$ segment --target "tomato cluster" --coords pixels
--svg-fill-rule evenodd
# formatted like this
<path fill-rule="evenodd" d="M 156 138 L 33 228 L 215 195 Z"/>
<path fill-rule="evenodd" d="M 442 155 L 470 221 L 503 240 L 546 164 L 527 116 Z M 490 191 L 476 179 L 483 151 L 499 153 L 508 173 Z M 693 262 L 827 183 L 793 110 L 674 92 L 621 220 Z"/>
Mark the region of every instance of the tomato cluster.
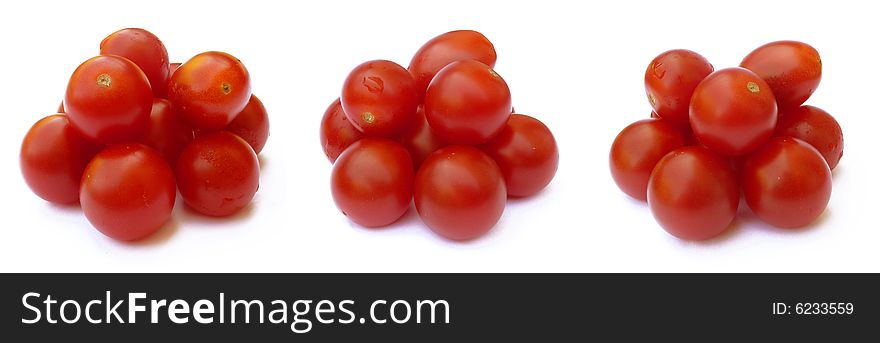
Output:
<path fill-rule="evenodd" d="M 685 240 L 704 240 L 717 236 L 729 227 L 736 215 L 741 198 L 758 217 L 775 227 L 794 228 L 807 226 L 822 214 L 830 199 L 832 169 L 836 167 L 843 153 L 843 136 L 840 126 L 832 116 L 819 108 L 803 104 L 816 89 L 821 78 L 822 63 L 817 51 L 808 44 L 792 41 L 777 41 L 757 48 L 744 58 L 739 67 L 717 70 L 702 56 L 690 50 L 673 50 L 662 53 L 650 63 L 645 73 L 646 94 L 653 109 L 651 118 L 635 122 L 621 131 L 612 144 L 609 161 L 612 175 L 619 188 L 631 197 L 647 202 L 656 220 L 670 234 Z"/>
<path fill-rule="evenodd" d="M 550 183 L 557 169 L 558 151 L 554 137 L 545 125 L 533 117 L 512 113 L 510 90 L 502 77 L 493 69 L 496 59 L 495 47 L 486 37 L 476 31 L 462 30 L 445 33 L 430 40 L 418 50 L 407 68 L 386 60 L 368 61 L 354 68 L 345 80 L 340 98 L 334 101 L 326 111 L 321 122 L 320 137 L 325 154 L 334 165 L 331 180 L 332 195 L 338 208 L 355 223 L 369 228 L 391 225 L 405 214 L 413 203 L 423 222 L 441 236 L 454 240 L 469 240 L 483 235 L 493 227 L 501 217 L 508 197 L 525 197 L 538 193 Z"/>
<path fill-rule="evenodd" d="M 268 138 L 269 124 L 266 110 L 258 98 L 252 94 L 249 72 L 237 58 L 222 52 L 204 52 L 183 63 L 170 63 L 165 46 L 155 35 L 143 29 L 129 28 L 112 33 L 100 43 L 100 55 L 83 62 L 71 75 L 59 113 L 40 119 L 24 137 L 20 154 L 20 165 L 25 181 L 35 194 L 49 202 L 67 204 L 79 203 L 88 221 L 99 231 L 112 238 L 125 241 L 141 239 L 155 233 L 171 216 L 178 188 L 185 203 L 195 211 L 210 216 L 228 216 L 248 205 L 257 191 L 259 182 L 259 165 L 257 157 Z"/>

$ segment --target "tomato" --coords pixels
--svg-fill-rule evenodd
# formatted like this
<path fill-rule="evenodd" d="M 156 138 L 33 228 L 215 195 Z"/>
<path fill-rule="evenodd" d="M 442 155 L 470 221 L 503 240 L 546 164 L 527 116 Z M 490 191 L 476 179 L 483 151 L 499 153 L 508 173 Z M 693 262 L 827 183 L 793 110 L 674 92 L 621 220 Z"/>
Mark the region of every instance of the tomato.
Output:
<path fill-rule="evenodd" d="M 183 150 L 177 162 L 175 173 L 182 198 L 189 207 L 202 214 L 218 217 L 229 216 L 239 211 L 250 203 L 259 187 L 259 162 L 253 149 L 242 139 L 236 135 L 225 131 L 220 131 L 199 136 Z"/>
<path fill-rule="evenodd" d="M 776 136 L 789 136 L 800 139 L 810 144 L 820 152 L 832 170 L 837 166 L 843 154 L 844 142 L 841 128 L 837 121 L 827 112 L 817 107 L 805 105 L 780 114 L 776 129 Z"/>
<path fill-rule="evenodd" d="M 831 171 L 821 154 L 806 142 L 790 137 L 775 137 L 757 151 L 748 157 L 741 172 L 741 180 L 746 202 L 758 217 L 770 224 L 781 228 L 796 228 L 808 225 L 823 213 L 830 199 L 832 186 Z"/>
<path fill-rule="evenodd" d="M 645 71 L 644 80 L 646 93 L 649 101 L 656 114 L 673 124 L 682 127 L 689 126 L 689 103 L 696 87 L 701 81 L 714 71 L 714 67 L 710 64 L 708 60 L 699 54 L 689 50 L 680 49 L 667 51 L 654 58 Z"/>
<path fill-rule="evenodd" d="M 84 138 L 70 125 L 66 115 L 50 115 L 35 123 L 28 132 L 23 140 L 20 152 L 20 168 L 25 181 L 32 191 L 41 198 L 49 202 L 66 204 L 78 202 L 79 196 L 80 179 L 87 164 L 102 147 Z"/>
<path fill-rule="evenodd" d="M 246 106 L 224 130 L 234 133 L 245 140 L 252 147 L 256 154 L 260 153 L 265 145 L 269 135 L 269 121 L 267 112 L 262 102 L 254 95 L 252 95 Z"/>
<path fill-rule="evenodd" d="M 497 163 L 479 149 L 469 146 L 449 146 L 439 150 L 428 157 L 423 163 L 416 175 L 414 190 L 415 206 L 423 222 L 441 236 L 454 240 L 470 240 L 485 234 L 495 225 L 502 215 L 506 203 L 507 193 L 503 177 Z"/>
<path fill-rule="evenodd" d="M 415 114 L 418 104 L 415 82 L 410 74 L 402 67 L 394 62 L 383 60 L 375 60 L 363 63 L 352 70 L 346 79 L 342 90 L 341 103 L 350 123 L 363 132 L 366 136 L 377 137 L 395 137 L 401 133 L 415 121 Z"/>
<path fill-rule="evenodd" d="M 153 100 L 153 105 L 149 123 L 145 132 L 139 141 L 142 143 L 155 149 L 168 161 L 170 165 L 175 165 L 178 157 L 182 151 L 193 139 L 193 131 L 184 120 L 173 111 L 171 103 L 167 100 L 158 98 Z"/>
<path fill-rule="evenodd" d="M 418 50 L 413 57 L 408 68 L 416 82 L 419 98 L 422 99 L 429 84 L 438 71 L 450 63 L 461 60 L 476 60 L 490 67 L 494 67 L 497 57 L 493 44 L 483 35 L 477 31 L 465 30 L 458 30 L 445 33 L 431 39 Z"/>
<path fill-rule="evenodd" d="M 480 62 L 472 60 L 463 60 L 451 63 L 438 72 L 428 87 L 424 103 L 427 120 L 434 133 L 442 140 L 451 144 L 477 145 L 485 143 L 501 131 L 511 114 L 511 95 L 507 83 L 492 68 Z"/>
<path fill-rule="evenodd" d="M 657 164 L 650 177 L 647 192 L 647 200 L 652 213 L 660 225 L 669 233 L 679 238 L 687 240 L 704 240 L 717 236 L 729 226 L 737 212 L 740 196 L 736 177 L 728 161 L 704 147 L 691 146 L 677 149 L 664 156 Z"/>
<path fill-rule="evenodd" d="M 609 157 L 611 174 L 616 184 L 624 193 L 638 200 L 646 201 L 648 184 L 651 173 L 659 160 L 668 153 L 686 144 L 686 139 L 680 130 L 665 119 L 644 119 L 629 125 L 619 133 L 612 144 Z"/>
<path fill-rule="evenodd" d="M 336 206 L 353 222 L 366 227 L 381 227 L 393 223 L 406 213 L 412 201 L 412 194 L 414 174 L 412 161 L 408 153 L 399 143 L 383 138 L 364 138 L 352 144 L 340 155 L 333 167 L 331 178 L 331 191 Z"/>
<path fill-rule="evenodd" d="M 137 28 L 127 28 L 115 32 L 104 39 L 100 44 L 100 55 L 116 55 L 127 58 L 133 62 L 144 72 L 150 83 L 154 97 L 165 98 L 167 93 L 169 70 L 169 60 L 167 51 L 163 43 L 153 34 L 143 29 Z"/>
<path fill-rule="evenodd" d="M 423 106 L 419 106 L 417 111 L 415 123 L 400 136 L 399 141 L 409 152 L 413 160 L 416 170 L 428 156 L 432 153 L 446 145 L 443 141 L 438 138 L 431 130 L 426 120 Z"/>
<path fill-rule="evenodd" d="M 551 131 L 540 121 L 530 116 L 519 114 L 512 114 L 501 132 L 481 148 L 485 152 L 498 164 L 506 185 L 507 195 L 514 197 L 524 197 L 533 195 L 544 189 L 554 177 L 558 167 L 559 156 L 557 144 Z"/>
<path fill-rule="evenodd" d="M 342 152 L 353 143 L 363 138 L 363 133 L 356 128 L 351 124 L 341 106 L 340 99 L 336 99 L 327 109 L 322 118 L 320 132 L 320 139 L 323 150 L 330 162 L 334 163 Z"/>
<path fill-rule="evenodd" d="M 72 125 L 87 138 L 105 144 L 125 142 L 133 140 L 141 135 L 149 120 L 153 96 L 149 81 L 139 67 L 127 59 L 116 56 L 98 56 L 85 61 L 73 73 L 69 81 L 64 101 L 65 110 Z"/>
<path fill-rule="evenodd" d="M 241 61 L 228 53 L 212 51 L 198 54 L 180 66 L 171 77 L 169 85 L 169 99 L 172 103 L 175 111 L 181 115 L 193 126 L 200 129 L 218 130 L 227 126 L 246 105 L 251 95 L 251 87 L 249 73 Z"/>
<path fill-rule="evenodd" d="M 822 69 L 822 61 L 817 51 L 810 45 L 795 41 L 777 41 L 761 46 L 753 51 L 743 59 L 740 66 L 750 70 L 767 82 L 776 98 L 780 110 L 790 109 L 801 105 L 809 98 L 818 86 L 821 79 Z"/>
<path fill-rule="evenodd" d="M 690 122 L 697 139 L 707 147 L 720 154 L 732 156 L 747 154 L 757 148 L 771 137 L 777 122 L 777 109 L 774 95 L 767 83 L 750 71 L 742 68 L 729 68 L 715 72 L 702 81 L 695 90 L 690 105 Z"/>
<path fill-rule="evenodd" d="M 170 217 L 175 203 L 176 190 L 173 172 L 164 158 L 156 151 L 142 144 L 111 145 L 96 155 L 86 168 L 82 178 L 80 193 L 81 206 L 86 217 L 93 226 L 104 234 L 114 239 L 128 241 L 144 238 L 158 231 Z"/>

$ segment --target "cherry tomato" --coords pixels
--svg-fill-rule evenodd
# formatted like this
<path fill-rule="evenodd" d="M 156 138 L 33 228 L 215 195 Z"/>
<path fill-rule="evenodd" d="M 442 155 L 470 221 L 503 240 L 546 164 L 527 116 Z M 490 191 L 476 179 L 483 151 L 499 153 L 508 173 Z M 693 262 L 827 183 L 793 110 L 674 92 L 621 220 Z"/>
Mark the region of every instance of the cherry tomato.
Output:
<path fill-rule="evenodd" d="M 334 163 L 342 152 L 353 143 L 363 138 L 363 133 L 353 126 L 349 121 L 342 107 L 339 99 L 336 99 L 326 110 L 321 121 L 320 138 L 323 150 L 330 162 Z"/>
<path fill-rule="evenodd" d="M 741 172 L 741 179 L 746 202 L 756 215 L 766 222 L 777 227 L 788 228 L 797 228 L 810 224 L 823 213 L 830 199 L 832 186 L 831 171 L 821 154 L 806 142 L 790 137 L 775 137 L 757 151 L 748 157 Z"/>
<path fill-rule="evenodd" d="M 267 112 L 262 102 L 254 95 L 252 95 L 246 106 L 224 130 L 234 133 L 245 140 L 252 147 L 256 154 L 260 153 L 265 145 L 269 135 L 269 121 Z"/>
<path fill-rule="evenodd" d="M 176 197 L 176 190 L 173 172 L 164 158 L 156 151 L 142 144 L 122 144 L 110 146 L 98 153 L 88 165 L 82 177 L 80 193 L 81 206 L 86 217 L 93 226 L 104 234 L 114 239 L 128 241 L 141 239 L 154 234 L 170 218 Z"/>
<path fill-rule="evenodd" d="M 169 87 L 169 99 L 172 103 L 176 112 L 183 116 L 195 128 L 214 130 L 218 130 L 227 126 L 246 105 L 251 95 L 251 87 L 249 73 L 241 61 L 228 53 L 212 51 L 198 54 L 180 66 L 171 77 Z"/>
<path fill-rule="evenodd" d="M 220 131 L 198 137 L 183 150 L 176 164 L 176 175 L 181 196 L 189 207 L 202 214 L 220 217 L 234 214 L 250 203 L 259 187 L 259 162 L 253 149 L 242 139 L 236 135 L 225 131 Z"/>
<path fill-rule="evenodd" d="M 103 147 L 84 138 L 70 125 L 66 115 L 50 115 L 35 123 L 28 132 L 23 140 L 20 152 L 20 166 L 22 174 L 27 184 L 34 193 L 44 200 L 55 203 L 76 203 L 79 198 L 80 181 L 85 167 L 92 158 Z"/>
<path fill-rule="evenodd" d="M 480 62 L 472 60 L 464 60 L 451 63 L 438 72 L 428 87 L 425 98 L 425 107 L 426 117 L 433 132 L 442 140 L 451 144 L 477 145 L 485 143 L 501 131 L 511 114 L 511 95 L 507 83 L 492 68 Z"/>
<path fill-rule="evenodd" d="M 446 144 L 433 134 L 426 120 L 423 106 L 419 106 L 417 111 L 415 123 L 401 135 L 399 141 L 409 152 L 413 160 L 416 171 L 422 163 L 428 156 L 446 145 Z"/>
<path fill-rule="evenodd" d="M 153 34 L 143 29 L 137 28 L 127 28 L 115 32 L 104 39 L 100 45 L 100 55 L 115 55 L 127 58 L 133 62 L 144 72 L 150 83 L 154 96 L 158 98 L 166 98 L 167 92 L 169 69 L 169 60 L 167 51 L 163 43 Z"/>
<path fill-rule="evenodd" d="M 689 126 L 689 103 L 696 87 L 701 81 L 714 71 L 714 67 L 710 64 L 708 60 L 699 54 L 689 50 L 679 49 L 667 51 L 655 57 L 649 65 L 645 72 L 644 80 L 647 97 L 656 114 L 673 124 L 682 127 Z"/>
<path fill-rule="evenodd" d="M 429 84 L 438 71 L 450 63 L 461 60 L 476 60 L 490 67 L 494 67 L 497 57 L 493 44 L 481 33 L 469 30 L 458 30 L 445 33 L 431 39 L 420 48 L 413 57 L 408 68 L 416 82 L 419 98 L 422 99 Z"/>
<path fill-rule="evenodd" d="M 729 68 L 715 72 L 702 81 L 695 89 L 690 107 L 690 122 L 697 139 L 707 147 L 720 154 L 732 156 L 747 154 L 762 145 L 773 134 L 777 121 L 777 110 L 775 98 L 767 83 L 750 71 L 742 68 Z"/>
<path fill-rule="evenodd" d="M 646 201 L 649 178 L 658 161 L 670 152 L 685 145 L 687 140 L 680 130 L 665 119 L 646 119 L 635 122 L 623 129 L 617 136 L 612 144 L 609 158 L 612 177 L 619 188 L 628 195 L 639 200 Z"/>
<path fill-rule="evenodd" d="M 399 143 L 383 138 L 364 138 L 352 144 L 341 154 L 333 167 L 331 179 L 331 190 L 335 204 L 351 221 L 366 227 L 381 227 L 393 223 L 406 213 L 412 201 L 414 172 L 412 161 L 408 153 Z"/>
<path fill-rule="evenodd" d="M 383 60 L 376 60 L 363 63 L 352 70 L 344 82 L 341 99 L 341 103 L 350 123 L 363 132 L 366 136 L 377 137 L 396 137 L 414 123 L 416 110 L 418 103 L 415 82 L 410 74 L 402 67 L 394 62 Z"/>
<path fill-rule="evenodd" d="M 812 94 L 818 86 L 821 79 L 822 67 L 822 61 L 817 51 L 810 45 L 795 41 L 777 41 L 761 46 L 753 51 L 743 59 L 740 66 L 750 70 L 767 82 L 776 98 L 780 110 L 797 107 L 804 103 Z"/>
<path fill-rule="evenodd" d="M 470 240 L 485 234 L 495 225 L 502 215 L 506 203 L 507 193 L 503 177 L 496 163 L 487 155 L 478 149 L 470 146 L 449 146 L 439 150 L 428 157 L 423 163 L 416 176 L 414 190 L 415 206 L 423 222 L 441 236 L 454 240 Z"/>
<path fill-rule="evenodd" d="M 728 161 L 704 147 L 691 146 L 677 149 L 669 153 L 658 162 L 650 177 L 647 193 L 648 204 L 654 217 L 665 230 L 676 237 L 687 240 L 705 240 L 719 235 L 730 225 L 736 213 L 740 198 L 736 177 Z"/>
<path fill-rule="evenodd" d="M 155 149 L 168 161 L 170 165 L 176 165 L 176 162 L 182 151 L 193 139 L 193 129 L 181 118 L 173 111 L 171 103 L 167 100 L 158 98 L 153 100 L 153 105 L 149 124 L 143 136 L 141 137 L 140 142 Z"/>
<path fill-rule="evenodd" d="M 153 96 L 149 81 L 139 67 L 127 59 L 116 56 L 99 56 L 90 59 L 81 64 L 72 75 L 68 84 L 64 102 L 66 112 L 72 125 L 80 131 L 86 138 L 106 144 L 130 141 L 141 135 L 149 120 Z"/>
<path fill-rule="evenodd" d="M 498 165 L 506 185 L 507 195 L 514 197 L 524 197 L 533 195 L 544 189 L 554 177 L 558 167 L 559 156 L 556 142 L 550 130 L 540 121 L 530 116 L 519 114 L 513 114 L 501 132 L 480 149 L 486 152 Z"/>
<path fill-rule="evenodd" d="M 776 136 L 789 136 L 800 139 L 810 144 L 820 152 L 832 170 L 837 166 L 843 154 L 844 142 L 841 128 L 837 121 L 827 112 L 814 106 L 806 105 L 781 113 L 776 129 Z"/>

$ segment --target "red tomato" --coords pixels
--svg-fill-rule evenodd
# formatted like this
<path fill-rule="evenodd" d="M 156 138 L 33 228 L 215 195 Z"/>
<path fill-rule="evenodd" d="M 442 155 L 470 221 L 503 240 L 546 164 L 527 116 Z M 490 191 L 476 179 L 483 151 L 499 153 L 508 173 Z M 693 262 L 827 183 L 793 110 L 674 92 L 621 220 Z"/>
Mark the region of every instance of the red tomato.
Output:
<path fill-rule="evenodd" d="M 446 145 L 446 144 L 433 134 L 426 120 L 423 106 L 419 106 L 417 111 L 415 123 L 401 135 L 399 141 L 409 152 L 413 160 L 416 170 L 428 156 Z"/>
<path fill-rule="evenodd" d="M 170 218 L 176 197 L 176 190 L 173 172 L 164 158 L 153 149 L 141 144 L 123 144 L 110 146 L 97 154 L 87 167 L 82 177 L 80 196 L 81 206 L 86 217 L 93 226 L 104 234 L 114 239 L 128 241 L 141 239 L 154 234 Z"/>
<path fill-rule="evenodd" d="M 342 107 L 339 99 L 336 99 L 326 110 L 321 121 L 320 138 L 323 150 L 325 154 L 332 164 L 335 162 L 340 154 L 349 146 L 363 137 L 363 133 L 361 132 L 350 123 Z"/>
<path fill-rule="evenodd" d="M 635 122 L 623 129 L 617 136 L 612 144 L 609 158 L 612 177 L 619 188 L 628 195 L 639 200 L 646 201 L 648 184 L 651 173 L 659 160 L 672 151 L 685 145 L 687 140 L 680 130 L 665 119 L 646 119 Z"/>
<path fill-rule="evenodd" d="M 149 81 L 139 67 L 127 59 L 116 56 L 97 56 L 86 61 L 78 67 L 72 75 L 68 84 L 64 102 L 66 112 L 72 125 L 80 131 L 86 138 L 105 144 L 132 141 L 141 135 L 149 120 L 153 96 Z"/>
<path fill-rule="evenodd" d="M 414 174 L 412 161 L 406 150 L 399 144 L 391 140 L 380 138 L 364 138 L 352 144 L 341 154 L 333 167 L 331 179 L 331 191 L 336 206 L 353 222 L 366 227 L 380 227 L 388 225 L 399 219 L 408 209 L 412 201 L 412 194 Z"/>
<path fill-rule="evenodd" d="M 430 40 L 421 47 L 413 57 L 408 68 L 416 82 L 419 98 L 422 99 L 429 84 L 438 71 L 450 63 L 461 60 L 476 60 L 490 67 L 494 67 L 497 57 L 493 44 L 483 35 L 477 31 L 465 30 L 458 30 L 445 33 Z"/>
<path fill-rule="evenodd" d="M 477 145 L 485 143 L 501 131 L 511 115 L 511 95 L 507 83 L 492 68 L 480 62 L 472 60 L 463 60 L 451 63 L 438 72 L 428 87 L 424 103 L 427 120 L 434 133 L 442 140 L 451 144 Z"/>
<path fill-rule="evenodd" d="M 744 155 L 756 149 L 771 137 L 777 122 L 777 110 L 775 98 L 769 86 L 760 77 L 743 68 L 730 68 L 717 71 L 706 78 L 695 89 L 690 106 L 690 122 L 697 139 L 707 147 L 718 153 L 731 156 Z"/>
<path fill-rule="evenodd" d="M 246 105 L 251 95 L 251 89 L 249 73 L 241 61 L 226 53 L 213 51 L 199 54 L 180 66 L 171 77 L 169 87 L 169 99 L 172 103 L 176 112 L 183 116 L 195 128 L 214 130 L 218 130 L 227 126 Z"/>
<path fill-rule="evenodd" d="M 205 215 L 221 217 L 234 214 L 249 204 L 253 198 L 259 186 L 259 162 L 253 150 L 244 140 L 232 133 L 221 131 L 208 134 L 197 138 L 184 149 L 176 164 L 176 175 L 181 196 L 187 205 L 196 211 Z"/>
<path fill-rule="evenodd" d="M 488 156 L 477 148 L 466 146 L 448 146 L 437 151 L 426 159 L 416 175 L 414 190 L 415 206 L 423 222 L 441 236 L 454 240 L 470 240 L 485 234 L 495 225 L 502 215 L 506 203 L 507 193 L 503 177 L 496 163 Z"/>
<path fill-rule="evenodd" d="M 816 107 L 806 105 L 781 113 L 776 129 L 776 136 L 789 136 L 800 139 L 810 144 L 820 152 L 832 170 L 837 166 L 843 154 L 844 142 L 841 128 L 837 121 L 827 112 Z"/>
<path fill-rule="evenodd" d="M 87 164 L 102 147 L 84 138 L 69 124 L 67 116 L 63 115 L 52 115 L 42 119 L 33 125 L 24 138 L 20 152 L 20 166 L 22 174 L 27 184 L 33 192 L 44 200 L 55 203 L 76 203 L 79 198 L 80 179 Z"/>
<path fill-rule="evenodd" d="M 170 165 L 175 165 L 178 158 L 183 149 L 194 139 L 193 131 L 184 120 L 173 111 L 171 103 L 166 99 L 154 99 L 149 125 L 141 138 L 140 142 L 157 150 L 168 161 Z"/>
<path fill-rule="evenodd" d="M 661 117 L 680 127 L 685 127 L 689 125 L 689 104 L 694 90 L 701 81 L 714 71 L 714 67 L 702 56 L 690 50 L 679 49 L 667 51 L 655 57 L 649 65 L 645 72 L 644 80 L 647 97 L 656 114 Z"/>
<path fill-rule="evenodd" d="M 416 110 L 418 103 L 415 82 L 410 74 L 402 67 L 394 62 L 383 60 L 375 60 L 363 63 L 352 70 L 346 79 L 342 91 L 341 104 L 350 122 L 367 136 L 388 138 L 397 136 L 414 123 Z"/>
<path fill-rule="evenodd" d="M 153 34 L 143 29 L 137 28 L 127 28 L 115 32 L 104 39 L 100 45 L 100 55 L 116 55 L 127 58 L 136 64 L 144 73 L 150 82 L 154 97 L 165 98 L 167 93 L 169 70 L 169 60 L 167 51 L 163 43 Z"/>
<path fill-rule="evenodd" d="M 246 106 L 224 130 L 234 133 L 245 140 L 253 149 L 258 154 L 261 152 L 269 136 L 269 121 L 267 112 L 261 101 L 254 95 L 252 95 Z"/>
<path fill-rule="evenodd" d="M 505 181 L 508 195 L 514 197 L 524 197 L 533 195 L 541 191 L 551 182 L 557 170 L 559 158 L 557 145 L 552 133 L 542 122 L 530 116 L 519 114 L 513 114 L 501 132 L 481 148 L 485 152 L 497 163 Z"/>
<path fill-rule="evenodd" d="M 822 67 L 822 61 L 817 51 L 810 45 L 794 41 L 777 41 L 761 46 L 753 51 L 743 59 L 740 66 L 750 70 L 767 82 L 775 96 L 779 109 L 783 110 L 799 106 L 809 98 L 818 86 L 821 79 Z"/>
<path fill-rule="evenodd" d="M 806 142 L 790 137 L 775 137 L 757 151 L 748 157 L 741 172 L 741 179 L 746 202 L 756 215 L 766 222 L 777 227 L 788 228 L 796 228 L 808 225 L 823 213 L 830 199 L 832 187 L 831 171 L 820 153 Z"/>
<path fill-rule="evenodd" d="M 650 177 L 647 193 L 648 204 L 654 217 L 665 230 L 676 237 L 687 240 L 704 240 L 717 236 L 729 226 L 736 214 L 740 198 L 736 177 L 728 161 L 703 147 L 692 146 L 677 149 L 669 153 L 658 162 Z"/>

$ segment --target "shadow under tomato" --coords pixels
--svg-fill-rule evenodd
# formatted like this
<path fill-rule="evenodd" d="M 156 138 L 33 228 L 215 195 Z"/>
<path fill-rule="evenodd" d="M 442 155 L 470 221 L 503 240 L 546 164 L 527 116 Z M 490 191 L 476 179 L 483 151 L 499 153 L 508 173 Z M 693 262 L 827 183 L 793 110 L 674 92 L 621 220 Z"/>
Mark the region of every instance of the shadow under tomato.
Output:
<path fill-rule="evenodd" d="M 48 206 L 54 211 L 67 214 L 82 213 L 82 210 L 79 202 L 70 204 L 62 204 L 47 202 Z"/>
<path fill-rule="evenodd" d="M 140 240 L 121 243 L 131 246 L 155 246 L 167 242 L 180 228 L 180 223 L 176 218 L 172 216 L 157 232 L 152 235 Z"/>
<path fill-rule="evenodd" d="M 809 224 L 802 227 L 794 228 L 782 228 L 774 226 L 765 222 L 759 217 L 744 203 L 743 203 L 738 214 L 738 218 L 743 218 L 744 222 L 749 223 L 748 227 L 752 229 L 780 235 L 797 235 L 818 228 L 832 216 L 830 208 L 826 208 L 814 221 Z"/>
<path fill-rule="evenodd" d="M 842 165 L 838 165 L 833 169 L 831 170 L 832 174 L 832 179 L 836 179 L 837 178 L 842 174 L 845 172 L 840 170 L 845 169 Z"/>
<path fill-rule="evenodd" d="M 260 171 L 262 175 L 263 170 L 266 169 L 269 164 L 269 159 L 262 154 L 258 155 L 257 154 L 258 161 L 259 167 L 260 165 Z"/>
<path fill-rule="evenodd" d="M 183 204 L 181 212 L 179 216 L 181 222 L 188 223 L 187 222 L 213 224 L 241 222 L 253 216 L 255 205 L 252 200 L 250 203 L 238 211 L 228 216 L 222 216 L 222 217 L 206 215 L 198 212 L 191 207 L 185 204 Z"/>
<path fill-rule="evenodd" d="M 373 231 L 387 231 L 412 226 L 411 224 L 419 222 L 419 225 L 421 221 L 413 204 L 410 204 L 410 206 L 402 216 L 392 223 L 388 225 L 376 227 L 367 227 L 354 222 L 349 219 L 348 221 L 350 227 L 360 230 Z M 340 214 L 345 215 L 340 212 Z"/>

